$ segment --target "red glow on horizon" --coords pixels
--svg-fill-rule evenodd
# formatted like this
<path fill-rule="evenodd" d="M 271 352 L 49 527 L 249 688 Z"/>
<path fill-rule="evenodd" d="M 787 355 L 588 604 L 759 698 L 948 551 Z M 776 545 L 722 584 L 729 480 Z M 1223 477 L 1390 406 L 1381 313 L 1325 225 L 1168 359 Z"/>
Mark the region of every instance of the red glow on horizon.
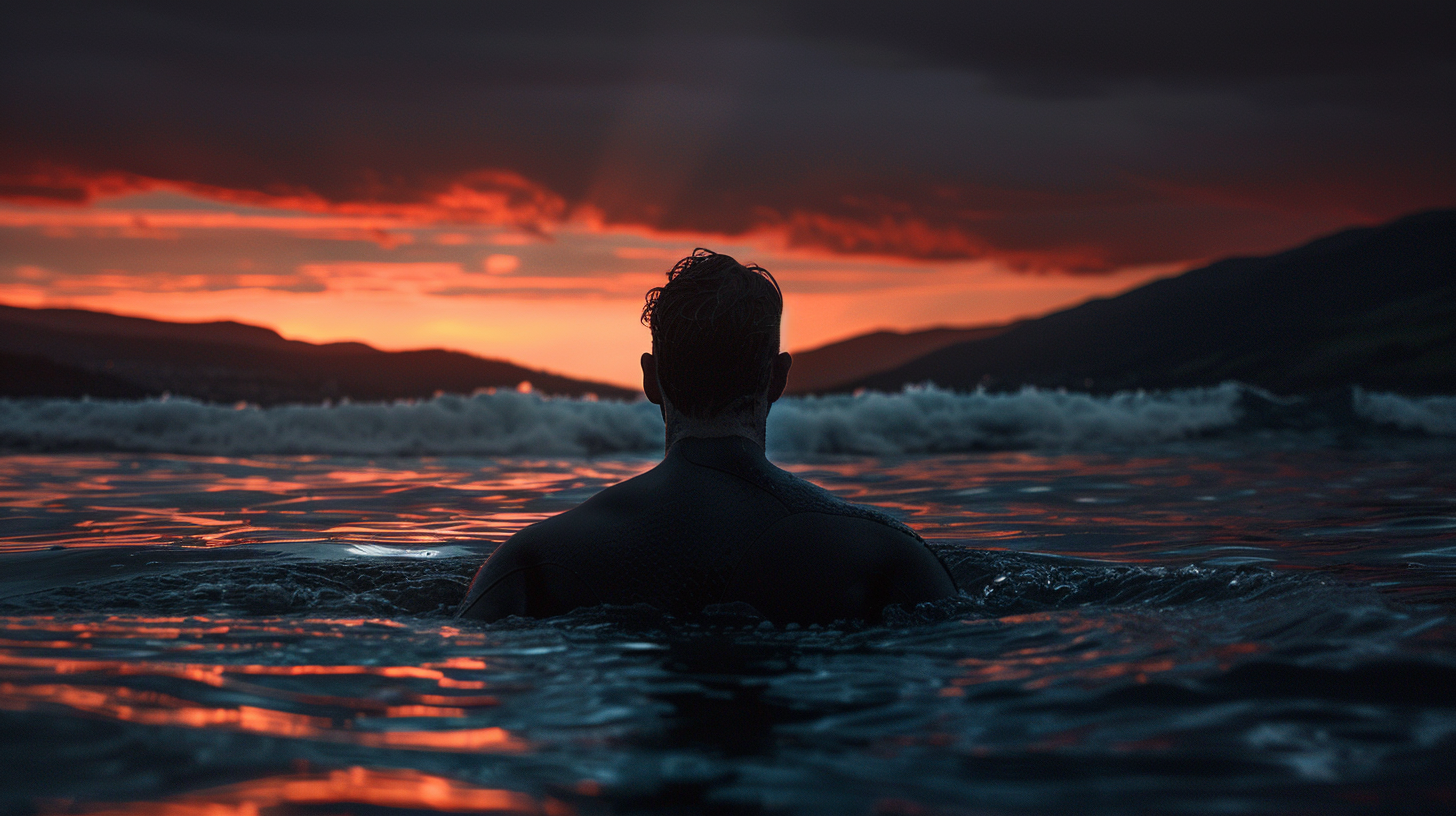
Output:
<path fill-rule="evenodd" d="M 644 292 L 693 246 L 707 246 L 772 269 L 787 293 L 783 346 L 794 352 L 869 331 L 997 324 L 1034 316 L 1093 297 L 1106 295 L 1184 268 L 1182 264 L 1141 267 L 1104 275 L 1050 274 L 1106 268 L 1108 255 L 1094 246 L 1050 247 L 1036 251 L 1001 249 L 952 225 L 937 226 L 903 213 L 870 222 L 802 211 L 784 219 L 766 211 L 748 232 L 736 235 L 677 232 L 639 224 L 611 222 L 589 203 L 570 207 L 559 197 L 511 173 L 472 173 L 398 200 L 332 201 L 306 191 L 258 192 L 124 174 L 51 170 L 14 180 L 2 196 L 28 205 L 0 207 L 0 228 L 26 238 L 27 249 L 14 253 L 8 281 L 0 276 L 0 301 L 13 305 L 84 308 L 168 320 L 232 320 L 274 328 L 288 338 L 314 342 L 361 341 L 385 350 L 451 348 L 575 377 L 635 388 L 640 380 L 636 360 L 648 340 L 635 318 Z M 162 192 L 183 198 L 147 199 Z"/>

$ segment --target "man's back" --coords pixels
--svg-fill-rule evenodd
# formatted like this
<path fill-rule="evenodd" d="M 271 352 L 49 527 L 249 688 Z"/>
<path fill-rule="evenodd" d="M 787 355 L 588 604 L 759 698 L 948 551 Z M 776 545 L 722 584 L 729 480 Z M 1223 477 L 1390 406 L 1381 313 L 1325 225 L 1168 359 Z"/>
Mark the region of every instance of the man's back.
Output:
<path fill-rule="evenodd" d="M 494 620 L 514 614 L 536 617 L 555 616 L 586 605 L 645 603 L 677 615 L 694 614 L 713 604 L 745 602 L 773 621 L 806 623 L 848 619 L 877 620 L 886 604 L 910 605 L 951 595 L 956 589 L 945 569 L 914 532 L 881 513 L 849 504 L 771 465 L 753 441 L 737 436 L 681 439 L 655 469 L 603 491 L 577 508 L 527 528 L 508 541 L 481 567 L 461 607 L 461 616 Z"/>

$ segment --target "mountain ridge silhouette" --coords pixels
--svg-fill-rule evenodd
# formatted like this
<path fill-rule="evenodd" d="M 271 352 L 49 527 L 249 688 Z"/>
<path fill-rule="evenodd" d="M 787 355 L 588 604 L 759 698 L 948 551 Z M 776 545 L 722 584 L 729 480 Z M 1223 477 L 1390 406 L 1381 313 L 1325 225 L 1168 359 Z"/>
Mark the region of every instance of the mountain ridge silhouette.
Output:
<path fill-rule="evenodd" d="M 899 366 L 834 385 L 823 392 L 844 392 L 862 389 L 893 391 L 924 382 L 956 390 L 1011 390 L 1025 385 L 1103 392 L 1200 386 L 1235 380 L 1280 393 L 1305 393 L 1355 385 L 1417 393 L 1456 393 L 1456 208 L 1417 213 L 1379 226 L 1350 228 L 1270 256 L 1229 258 L 1107 298 L 1102 298 L 1014 325 L 992 336 L 946 346 Z"/>
<path fill-rule="evenodd" d="M 980 326 L 960 327 L 939 326 L 909 331 L 879 330 L 858 335 L 809 349 L 794 352 L 786 392 L 791 395 L 815 393 L 872 374 L 891 369 L 949 345 L 990 336 L 1003 332 L 1013 323 Z"/>
<path fill-rule="evenodd" d="M 429 397 L 438 392 L 469 393 L 482 388 L 512 388 L 529 381 L 533 390 L 551 394 L 631 399 L 638 393 L 631 389 L 561 376 L 503 361 L 442 349 L 386 352 L 358 342 L 318 344 L 286 339 L 270 329 L 232 321 L 182 323 L 78 309 L 35 309 L 0 304 L 0 369 L 8 375 L 0 381 L 0 396 L 121 397 L 168 394 L 224 403 L 247 402 L 262 405 L 321 402 L 327 400 L 387 400 Z"/>

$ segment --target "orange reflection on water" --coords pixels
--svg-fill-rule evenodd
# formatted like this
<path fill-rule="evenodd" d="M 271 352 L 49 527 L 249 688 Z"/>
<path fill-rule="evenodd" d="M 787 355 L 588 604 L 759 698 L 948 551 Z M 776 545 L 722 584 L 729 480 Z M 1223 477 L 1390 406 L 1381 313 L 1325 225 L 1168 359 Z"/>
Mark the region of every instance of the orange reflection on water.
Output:
<path fill-rule="evenodd" d="M 124 687 L 95 688 L 64 684 L 43 684 L 25 685 L 6 682 L 0 684 L 0 708 L 23 711 L 42 708 L 43 704 L 60 705 L 76 711 L 139 724 L 196 727 L 218 727 L 282 737 L 315 737 L 329 730 L 329 719 L 248 706 L 229 708 L 202 707 L 170 695 Z"/>
<path fill-rule="evenodd" d="M 144 725 L 223 729 L 279 737 L 311 739 L 375 747 L 467 752 L 487 751 L 517 753 L 530 749 L 527 743 L 499 727 L 430 731 L 404 730 L 355 730 L 350 720 L 336 726 L 332 719 L 253 706 L 217 707 L 199 705 L 171 695 L 119 686 L 96 687 L 57 683 L 31 684 L 4 682 L 0 684 L 0 709 L 19 711 L 45 710 L 56 705 L 89 715 Z M 408 708 L 394 716 L 418 717 L 423 715 Z M 437 708 L 432 716 L 458 716 Z"/>
<path fill-rule="evenodd" d="M 529 745 L 498 727 L 395 729 L 406 719 L 457 720 L 456 726 L 480 726 L 468 719 L 500 703 L 495 696 L 480 693 L 489 683 L 466 674 L 488 671 L 488 662 L 477 657 L 455 656 L 415 665 L 226 663 L 118 658 L 89 650 L 112 647 L 114 640 L 181 641 L 175 648 L 210 646 L 217 636 L 262 634 L 284 637 L 294 634 L 356 636 L 382 631 L 391 635 L 406 626 L 398 621 L 362 618 L 314 619 L 306 622 L 213 620 L 193 617 L 141 616 L 77 621 L 40 616 L 9 619 L 14 633 L 0 645 L 0 709 L 31 711 L 61 708 L 83 715 L 148 725 L 217 729 L 380 747 L 440 751 L 525 752 Z M 229 692 L 225 705 L 175 686 L 168 695 L 137 687 L 130 678 L 169 678 Z M 269 679 L 318 678 L 319 685 L 280 684 Z M 294 711 L 316 712 L 330 710 L 325 716 L 308 716 Z"/>
<path fill-rule="evenodd" d="M 204 492 L 213 493 L 231 491 L 239 491 L 282 494 L 309 490 L 312 485 L 299 481 L 278 479 L 265 475 L 254 475 L 239 477 L 227 477 L 223 476 L 213 477 L 209 483 L 199 488 Z"/>
<path fill-rule="evenodd" d="M 478 658 L 458 657 L 453 657 L 444 661 L 422 664 L 428 668 L 443 668 L 456 669 L 483 670 L 487 668 L 486 662 Z M 442 636 L 448 637 L 459 634 L 459 630 L 453 627 L 442 627 L 441 632 Z"/>
<path fill-rule="evenodd" d="M 465 708 L 452 708 L 428 705 L 408 705 L 404 706 L 387 706 L 383 712 L 385 717 L 464 717 L 467 713 Z"/>
<path fill-rule="evenodd" d="M 548 797 L 540 801 L 526 794 L 508 790 L 475 787 L 443 777 L 407 770 L 379 770 L 354 767 L 325 773 L 274 776 L 196 792 L 159 801 L 106 805 L 78 805 L 68 802 L 49 803 L 42 813 L 82 813 L 98 816 L 136 816 L 140 814 L 160 814 L 164 816 L 257 816 L 261 813 L 290 811 L 300 806 L 353 805 L 450 812 L 483 812 L 566 816 L 573 812 L 569 806 Z"/>
<path fill-rule="evenodd" d="M 16 631 L 22 628 L 48 631 L 85 632 L 134 638 L 139 633 L 154 637 L 160 632 L 170 632 L 174 636 L 192 637 L 203 634 L 228 633 L 231 629 L 230 624 L 216 623 L 203 616 L 109 615 L 104 620 L 78 622 L 62 620 L 50 615 L 19 616 L 5 619 Z M 383 618 L 336 618 L 319 617 L 308 619 L 307 624 L 351 627 L 376 626 L 402 630 L 407 626 L 400 621 Z M 262 631 L 283 634 L 306 634 L 317 637 L 327 635 L 327 630 L 315 631 L 315 628 L 276 620 L 261 619 L 257 621 L 249 621 L 246 628 L 250 631 Z M 178 624 L 193 623 L 187 627 L 158 629 L 139 628 L 138 624 Z"/>
<path fill-rule="evenodd" d="M 147 508 L 141 507 L 113 507 L 102 505 L 95 505 L 89 508 L 95 511 L 129 514 L 114 520 L 87 520 L 78 524 L 86 523 L 90 526 L 104 527 L 119 526 L 141 519 L 159 519 L 171 522 L 203 526 L 223 526 L 244 524 L 245 522 L 237 520 L 210 518 L 196 511 L 183 512 L 180 508 L 172 507 Z M 217 511 L 211 515 L 221 515 L 223 511 Z"/>
<path fill-rule="evenodd" d="M 650 462 L 587 463 L 568 460 L 518 461 L 479 468 L 425 458 L 410 470 L 360 464 L 346 469 L 317 457 L 287 457 L 281 460 L 163 455 L 101 457 L 58 454 L 41 457 L 20 455 L 0 461 L 0 506 L 19 510 L 31 523 L 0 534 L 0 553 L 103 547 L 158 546 L 185 548 L 226 546 L 264 542 L 276 545 L 327 542 L 337 537 L 357 542 L 409 545 L 501 541 L 522 527 L 551 515 L 599 488 L 641 472 Z M 415 490 L 422 499 L 415 505 L 407 498 L 382 509 L 377 502 L 382 495 L 406 495 Z M 573 493 L 565 502 L 554 496 L 564 491 Z"/>
<path fill-rule="evenodd" d="M 66 658 L 29 657 L 0 648 L 0 672 L 10 669 L 43 669 L 59 674 L 100 673 L 113 676 L 140 675 L 168 676 L 219 687 L 227 683 L 226 674 L 277 676 L 344 675 L 371 675 L 394 678 L 429 679 L 441 688 L 482 689 L 488 685 L 483 681 L 461 680 L 449 677 L 439 669 L 419 666 L 321 665 L 208 664 Z"/>
<path fill-rule="evenodd" d="M 369 747 L 385 747 L 442 751 L 467 752 L 487 751 L 517 753 L 529 750 L 529 744 L 499 727 L 474 728 L 443 731 L 387 731 L 353 732 L 358 737 L 344 740 Z"/>

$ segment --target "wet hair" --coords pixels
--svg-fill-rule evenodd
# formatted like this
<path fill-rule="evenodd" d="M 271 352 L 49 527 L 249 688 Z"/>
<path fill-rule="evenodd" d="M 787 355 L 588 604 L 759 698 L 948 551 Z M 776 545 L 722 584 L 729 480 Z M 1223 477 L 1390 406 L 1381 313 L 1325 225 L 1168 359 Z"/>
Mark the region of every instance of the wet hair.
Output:
<path fill-rule="evenodd" d="M 651 331 L 659 383 L 666 397 L 678 411 L 692 418 L 706 418 L 732 407 L 735 402 L 761 394 L 768 388 L 773 361 L 779 350 L 779 331 L 783 305 L 782 292 L 773 277 L 758 265 L 742 265 L 732 257 L 698 248 L 667 272 L 668 282 L 647 292 L 641 320 Z"/>

